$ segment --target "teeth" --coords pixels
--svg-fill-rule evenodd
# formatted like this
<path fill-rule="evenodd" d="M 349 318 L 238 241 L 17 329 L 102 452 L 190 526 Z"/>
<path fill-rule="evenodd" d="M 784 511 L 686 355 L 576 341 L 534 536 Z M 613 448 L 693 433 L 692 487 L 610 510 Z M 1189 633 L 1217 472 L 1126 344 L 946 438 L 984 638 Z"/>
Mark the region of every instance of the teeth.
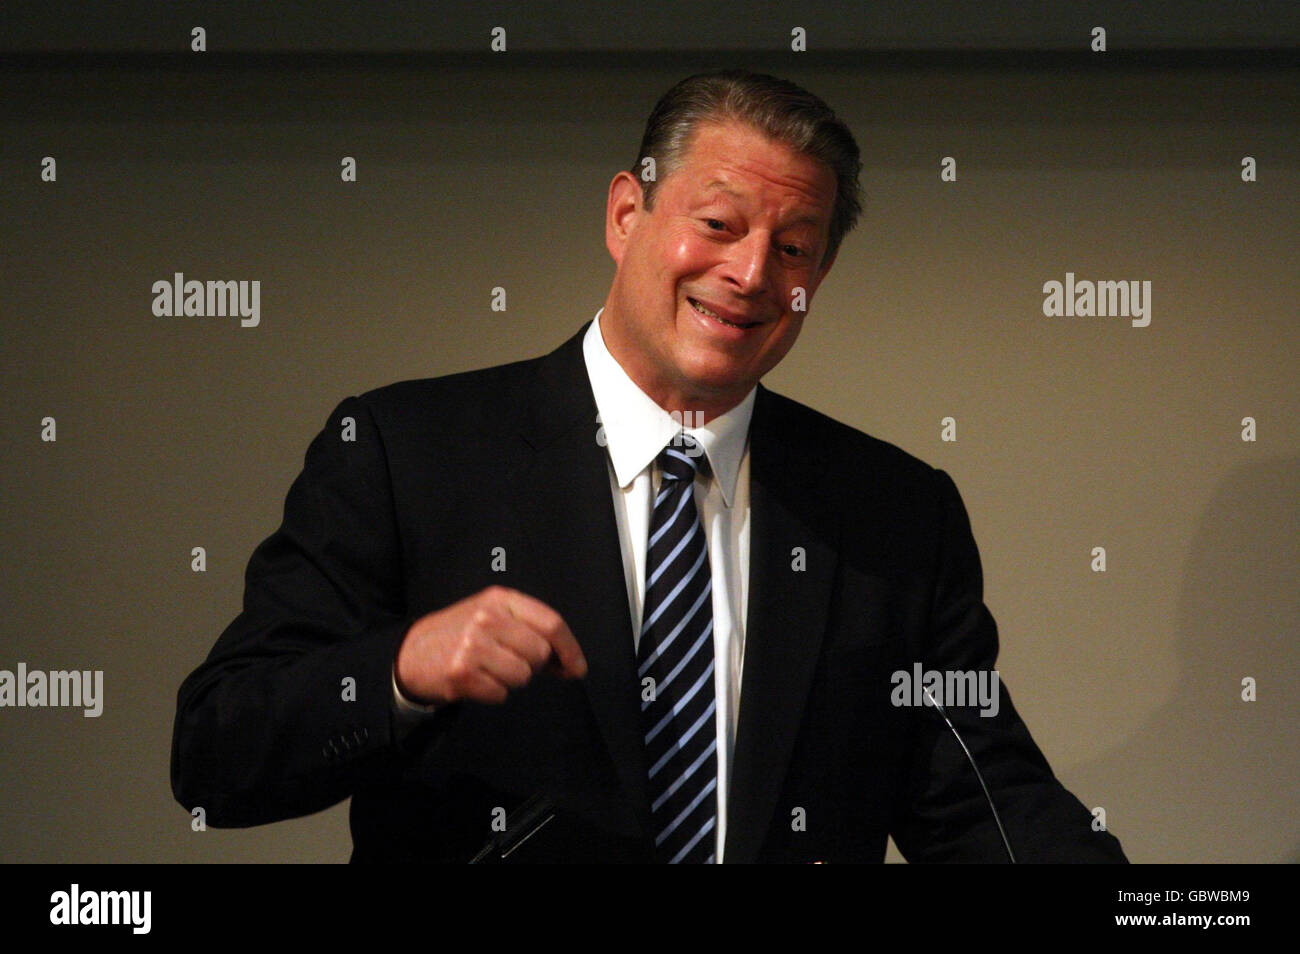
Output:
<path fill-rule="evenodd" d="M 722 318 L 706 308 L 699 303 L 692 299 L 688 299 L 692 305 L 697 311 L 718 321 L 724 324 L 732 327 L 741 328 L 745 327 L 745 325 L 733 323 Z"/>
<path fill-rule="evenodd" d="M 723 320 L 719 316 L 692 299 L 691 303 L 695 308 L 698 311 L 708 316 L 719 320 Z"/>

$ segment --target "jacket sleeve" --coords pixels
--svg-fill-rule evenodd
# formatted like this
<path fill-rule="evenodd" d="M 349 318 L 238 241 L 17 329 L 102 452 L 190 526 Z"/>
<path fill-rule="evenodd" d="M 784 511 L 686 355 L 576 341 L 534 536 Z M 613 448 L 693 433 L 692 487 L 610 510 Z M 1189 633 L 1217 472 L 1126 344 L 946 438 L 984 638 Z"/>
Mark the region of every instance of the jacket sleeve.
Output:
<path fill-rule="evenodd" d="M 383 440 L 364 398 L 348 398 L 339 404 L 307 451 L 304 467 L 288 491 L 281 527 L 257 547 L 247 566 L 242 613 L 223 631 L 207 658 L 179 688 L 171 757 L 173 795 L 188 809 L 203 807 L 207 822 L 217 827 L 254 825 L 312 813 L 337 803 L 368 782 L 379 782 L 399 769 L 404 735 L 394 717 L 392 667 L 398 647 L 415 618 L 404 607 L 402 556 Z"/>
<path fill-rule="evenodd" d="M 980 699 L 940 699 L 984 777 L 1018 862 L 1125 862 L 1118 840 L 1105 831 L 1093 830 L 1093 814 L 1058 781 L 1014 708 L 1004 684 L 986 675 L 994 670 L 998 648 L 997 625 L 983 601 L 982 567 L 966 511 L 952 479 L 940 469 L 935 472 L 940 527 L 933 597 L 920 660 L 925 671 L 982 673 L 996 693 Z M 892 834 L 901 852 L 911 862 L 1007 861 L 1006 852 L 980 783 L 955 736 L 932 706 L 913 709 L 914 732 L 910 773 L 904 796 L 897 807 Z"/>

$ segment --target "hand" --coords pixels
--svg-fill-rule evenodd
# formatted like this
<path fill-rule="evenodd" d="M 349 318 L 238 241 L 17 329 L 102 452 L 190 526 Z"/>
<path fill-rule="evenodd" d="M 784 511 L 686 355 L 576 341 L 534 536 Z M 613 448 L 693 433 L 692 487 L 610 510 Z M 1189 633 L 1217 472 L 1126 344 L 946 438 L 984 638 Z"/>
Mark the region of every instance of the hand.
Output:
<path fill-rule="evenodd" d="M 497 704 L 504 702 L 510 691 L 526 685 L 541 668 L 561 678 L 581 678 L 587 674 L 587 661 L 564 619 L 549 606 L 519 591 L 496 584 L 416 621 L 406 634 L 396 657 L 395 676 L 402 695 L 417 702 L 440 704 L 466 700 Z"/>

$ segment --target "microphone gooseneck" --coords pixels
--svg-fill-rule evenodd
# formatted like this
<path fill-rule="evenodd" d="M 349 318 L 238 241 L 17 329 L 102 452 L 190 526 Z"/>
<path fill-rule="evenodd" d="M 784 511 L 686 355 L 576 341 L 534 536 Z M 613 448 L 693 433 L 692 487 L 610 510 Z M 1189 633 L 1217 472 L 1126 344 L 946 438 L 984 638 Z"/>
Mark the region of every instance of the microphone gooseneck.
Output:
<path fill-rule="evenodd" d="M 555 817 L 554 803 L 547 792 L 536 792 L 507 816 L 505 829 L 490 838 L 471 860 L 469 864 L 500 863 Z"/>
<path fill-rule="evenodd" d="M 923 686 L 923 690 L 943 719 L 959 743 L 979 782 L 996 824 L 1010 863 L 1015 864 L 1016 860 L 993 800 L 983 777 L 971 753 L 954 725 L 948 717 L 944 708 L 935 697 L 929 687 Z"/>

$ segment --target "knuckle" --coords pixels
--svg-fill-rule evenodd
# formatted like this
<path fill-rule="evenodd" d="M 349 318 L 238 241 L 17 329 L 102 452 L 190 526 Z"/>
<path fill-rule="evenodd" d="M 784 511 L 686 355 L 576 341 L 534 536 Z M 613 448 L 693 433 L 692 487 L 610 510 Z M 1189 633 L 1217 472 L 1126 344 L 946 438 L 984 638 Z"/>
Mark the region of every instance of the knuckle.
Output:
<path fill-rule="evenodd" d="M 472 663 L 468 648 L 462 645 L 452 655 L 449 661 L 448 670 L 449 677 L 457 681 L 462 682 L 471 675 L 475 668 Z"/>
<path fill-rule="evenodd" d="M 530 661 L 536 666 L 543 664 L 547 660 L 551 653 L 551 646 L 549 642 L 539 637 L 532 640 L 529 645 L 530 652 L 529 657 Z"/>

